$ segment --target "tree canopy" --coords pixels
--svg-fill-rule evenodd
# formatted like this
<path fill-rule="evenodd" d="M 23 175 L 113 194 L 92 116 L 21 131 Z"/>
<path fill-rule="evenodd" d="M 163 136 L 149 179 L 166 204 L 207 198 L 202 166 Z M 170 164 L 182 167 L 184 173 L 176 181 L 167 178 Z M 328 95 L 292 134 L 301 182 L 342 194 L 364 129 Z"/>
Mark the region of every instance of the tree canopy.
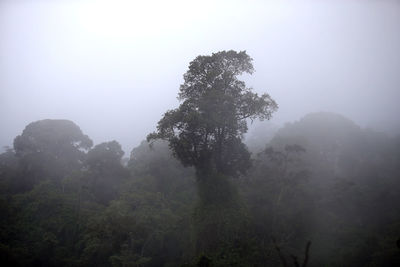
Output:
<path fill-rule="evenodd" d="M 250 155 L 242 141 L 243 134 L 247 132 L 247 119 L 270 119 L 273 113 L 278 107 L 274 100 L 267 94 L 259 95 L 246 86 L 245 82 L 238 78 L 243 74 L 252 74 L 254 70 L 251 57 L 244 51 L 238 52 L 230 50 L 214 53 L 210 56 L 197 56 L 189 65 L 189 69 L 184 75 L 184 82 L 181 86 L 178 99 L 182 102 L 177 109 L 167 111 L 158 123 L 157 131 L 147 136 L 148 141 L 159 139 L 167 140 L 175 156 L 186 166 L 194 166 L 198 172 L 216 172 L 228 175 L 234 175 L 243 173 L 250 167 Z"/>
<path fill-rule="evenodd" d="M 86 164 L 92 169 L 98 169 L 104 172 L 110 171 L 112 169 L 116 166 L 121 167 L 121 161 L 123 154 L 124 156 L 124 152 L 121 147 L 121 146 L 118 142 L 114 140 L 115 141 L 105 142 L 97 145 L 87 153 L 86 160 Z"/>
<path fill-rule="evenodd" d="M 119 187 L 127 177 L 128 173 L 121 164 L 121 160 L 124 153 L 119 143 L 115 141 L 105 142 L 97 145 L 86 154 L 85 165 L 87 169 L 85 176 L 88 187 L 99 203 L 107 203 L 116 197 Z"/>
<path fill-rule="evenodd" d="M 78 154 L 82 154 L 81 149 L 87 150 L 94 144 L 88 136 L 83 134 L 80 128 L 74 123 L 68 120 L 55 120 L 47 119 L 30 123 L 24 130 L 22 134 L 16 137 L 14 141 L 14 148 L 18 156 L 23 156 L 34 153 L 45 153 L 50 154 L 56 157 L 70 157 L 72 158 Z"/>
<path fill-rule="evenodd" d="M 24 180 L 29 178 L 31 183 L 35 183 L 35 180 L 41 180 L 49 178 L 55 178 L 60 181 L 66 175 L 80 168 L 85 158 L 85 152 L 93 145 L 92 141 L 87 135 L 83 134 L 80 128 L 74 122 L 67 120 L 57 120 L 47 119 L 30 123 L 26 126 L 21 135 L 17 136 L 14 140 L 14 148 L 16 157 L 18 157 L 24 173 L 21 177 Z M 29 184 L 27 180 L 23 184 Z"/>

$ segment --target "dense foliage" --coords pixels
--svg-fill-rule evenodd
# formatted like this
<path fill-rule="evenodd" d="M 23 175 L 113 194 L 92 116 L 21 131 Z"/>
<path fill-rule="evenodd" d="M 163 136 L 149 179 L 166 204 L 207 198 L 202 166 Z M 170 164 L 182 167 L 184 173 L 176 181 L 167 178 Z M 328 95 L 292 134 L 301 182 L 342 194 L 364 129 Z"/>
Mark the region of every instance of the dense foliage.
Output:
<path fill-rule="evenodd" d="M 210 210 L 199 209 L 198 186 L 193 168 L 184 168 L 172 155 L 166 142 L 156 142 L 151 149 L 146 141 L 133 150 L 127 166 L 121 164 L 123 153 L 117 141 L 101 143 L 93 148 L 78 149 L 74 132 L 85 140 L 89 140 L 80 130 L 68 132 L 73 136 L 59 136 L 59 129 L 79 129 L 73 122 L 47 120 L 30 124 L 21 136 L 28 141 L 20 142 L 21 137 L 16 137 L 15 148 L 0 154 L 0 254 L 2 266 L 294 266 L 294 257 L 300 264 L 304 261 L 306 244 L 310 240 L 307 266 L 398 266 L 400 262 L 400 250 L 397 244 L 400 237 L 400 138 L 389 137 L 385 134 L 363 129 L 342 116 L 328 113 L 314 113 L 281 128 L 262 151 L 253 155 L 253 164 L 247 175 L 233 180 L 229 188 L 241 196 L 239 202 L 244 212 L 230 214 L 219 212 L 218 206 L 207 206 Z M 218 228 L 198 236 L 201 219 L 215 222 L 215 218 L 201 218 L 205 214 L 219 215 L 233 234 L 237 235 L 235 219 L 245 222 L 246 228 L 236 236 L 224 236 L 228 233 Z M 210 253 L 202 254 L 195 248 L 214 239 L 216 235 L 225 240 Z M 263 136 L 258 136 L 260 144 L 264 143 Z M 42 136 L 50 141 L 42 143 Z"/>
<path fill-rule="evenodd" d="M 242 142 L 243 134 L 247 132 L 247 124 L 246 119 L 269 119 L 278 106 L 268 94 L 259 95 L 246 86 L 247 85 L 237 77 L 245 73 L 250 74 L 254 71 L 251 58 L 243 51 L 239 53 L 231 50 L 215 53 L 210 56 L 199 56 L 190 63 L 189 69 L 184 75 L 184 82 L 180 87 L 179 98 L 182 102 L 179 108 L 166 112 L 158 124 L 157 132 L 150 134 L 146 140 L 150 141 L 156 139 L 167 140 L 171 149 L 176 157 L 186 166 L 195 166 L 197 173 L 218 173 L 228 175 L 244 174 L 250 165 L 250 155 Z"/>

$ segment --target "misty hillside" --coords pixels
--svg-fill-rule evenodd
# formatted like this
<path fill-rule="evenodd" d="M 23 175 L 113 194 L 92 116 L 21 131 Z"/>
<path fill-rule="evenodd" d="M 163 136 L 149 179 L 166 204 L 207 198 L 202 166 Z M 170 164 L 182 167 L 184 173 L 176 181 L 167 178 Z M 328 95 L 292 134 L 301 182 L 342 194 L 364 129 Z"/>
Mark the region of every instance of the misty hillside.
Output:
<path fill-rule="evenodd" d="M 172 155 L 166 143 L 158 141 L 151 146 L 146 142 L 133 149 L 126 167 L 121 164 L 123 153 L 117 141 L 105 142 L 92 147 L 90 139 L 73 122 L 65 120 L 44 120 L 29 124 L 14 142 L 14 148 L 0 155 L 1 209 L 0 246 L 2 266 L 228 266 L 280 266 L 281 262 L 277 246 L 291 267 L 289 253 L 303 261 L 306 242 L 311 241 L 309 252 L 309 266 L 397 266 L 400 262 L 400 248 L 395 245 L 400 236 L 400 153 L 400 139 L 362 128 L 343 116 L 331 113 L 312 113 L 281 128 L 259 153 L 253 155 L 252 165 L 247 174 L 231 181 L 238 190 L 244 219 L 247 231 L 241 231 L 240 245 L 220 247 L 207 257 L 197 254 L 195 240 L 214 237 L 205 235 L 196 237 L 193 210 L 199 209 L 194 169 L 182 166 Z M 259 143 L 264 145 L 263 136 L 258 136 Z"/>

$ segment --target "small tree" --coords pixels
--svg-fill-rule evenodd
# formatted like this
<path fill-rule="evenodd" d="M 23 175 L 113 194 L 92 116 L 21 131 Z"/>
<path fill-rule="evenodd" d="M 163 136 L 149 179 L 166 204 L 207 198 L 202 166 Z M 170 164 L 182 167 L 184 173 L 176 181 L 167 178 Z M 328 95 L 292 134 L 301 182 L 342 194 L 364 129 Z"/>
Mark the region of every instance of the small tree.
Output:
<path fill-rule="evenodd" d="M 270 119 L 272 114 L 277 108 L 275 101 L 267 94 L 258 95 L 242 81 L 237 78 L 244 73 L 252 74 L 254 70 L 251 58 L 243 51 L 239 53 L 231 50 L 215 53 L 210 56 L 199 56 L 189 64 L 189 69 L 184 75 L 184 82 L 180 87 L 179 99 L 183 103 L 176 109 L 167 111 L 158 123 L 157 132 L 148 135 L 148 141 L 159 139 L 167 140 L 175 156 L 186 166 L 194 166 L 198 174 L 198 178 L 207 177 L 212 173 L 218 173 L 226 175 L 237 175 L 245 172 L 250 167 L 250 155 L 242 141 L 243 134 L 247 132 L 247 119 Z"/>

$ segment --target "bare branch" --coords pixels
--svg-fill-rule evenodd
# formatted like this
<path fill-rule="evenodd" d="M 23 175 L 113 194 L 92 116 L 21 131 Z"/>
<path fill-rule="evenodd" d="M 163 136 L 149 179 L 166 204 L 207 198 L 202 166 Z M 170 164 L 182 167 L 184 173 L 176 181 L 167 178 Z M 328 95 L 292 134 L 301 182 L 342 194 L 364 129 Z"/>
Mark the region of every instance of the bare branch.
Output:
<path fill-rule="evenodd" d="M 311 245 L 311 241 L 308 241 L 306 246 L 305 253 L 305 257 L 303 262 L 302 267 L 306 267 L 308 262 L 309 256 L 309 250 Z"/>

